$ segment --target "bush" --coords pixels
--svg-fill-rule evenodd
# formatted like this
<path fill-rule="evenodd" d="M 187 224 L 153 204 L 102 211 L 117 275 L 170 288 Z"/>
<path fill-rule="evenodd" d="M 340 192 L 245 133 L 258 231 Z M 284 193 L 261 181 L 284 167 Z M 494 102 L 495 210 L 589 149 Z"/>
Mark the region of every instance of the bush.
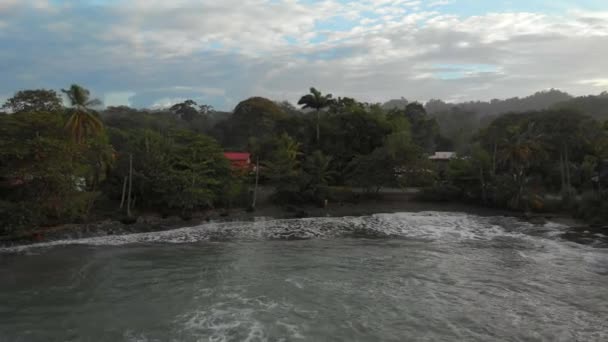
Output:
<path fill-rule="evenodd" d="M 461 197 L 461 190 L 457 187 L 452 185 L 446 184 L 439 184 L 434 186 L 425 188 L 416 195 L 417 199 L 425 201 L 445 202 L 460 199 Z"/>
<path fill-rule="evenodd" d="M 230 208 L 235 207 L 246 207 L 250 205 L 252 198 L 252 194 L 250 191 L 245 177 L 240 177 L 234 176 L 224 183 L 223 190 L 221 193 L 217 202 L 219 206 Z"/>
<path fill-rule="evenodd" d="M 585 221 L 593 224 L 604 225 L 608 224 L 608 202 L 602 199 L 595 194 L 591 192 L 587 192 L 582 195 L 582 199 L 578 203 L 576 207 L 575 214 L 576 217 L 585 220 Z"/>
<path fill-rule="evenodd" d="M 34 227 L 40 224 L 43 218 L 41 212 L 37 206 L 26 202 L 19 202 L 15 203 L 4 201 L 0 201 L 0 234 L 4 235 L 16 233 L 21 230 Z"/>
<path fill-rule="evenodd" d="M 328 194 L 329 200 L 336 202 L 348 202 L 352 203 L 357 201 L 359 197 L 359 194 L 353 192 L 350 187 L 339 187 L 328 187 Z"/>

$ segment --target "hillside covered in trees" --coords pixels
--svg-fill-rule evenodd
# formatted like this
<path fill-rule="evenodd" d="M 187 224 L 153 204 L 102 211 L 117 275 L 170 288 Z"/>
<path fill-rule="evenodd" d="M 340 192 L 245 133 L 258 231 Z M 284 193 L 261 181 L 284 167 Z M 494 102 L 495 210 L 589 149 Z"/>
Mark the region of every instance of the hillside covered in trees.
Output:
<path fill-rule="evenodd" d="M 517 113 L 548 110 L 567 109 L 579 112 L 602 122 L 608 120 L 608 92 L 603 92 L 598 95 L 575 97 L 567 93 L 554 89 L 541 91 L 529 96 L 521 98 L 516 97 L 503 100 L 495 99 L 487 102 L 481 101 L 474 101 L 459 103 L 448 103 L 441 100 L 433 99 L 425 103 L 425 109 L 431 116 L 436 118 L 440 126 L 442 134 L 454 142 L 456 151 L 466 152 L 470 141 L 477 130 L 488 125 L 499 116 L 510 113 Z M 403 108 L 409 103 L 404 97 L 400 99 L 391 100 L 383 104 L 383 109 L 388 110 Z"/>
<path fill-rule="evenodd" d="M 231 113 L 217 112 L 212 107 L 188 100 L 163 110 L 144 110 L 125 107 L 103 107 L 88 90 L 77 84 L 61 91 L 67 102 L 56 91 L 43 89 L 19 91 L 4 104 L 0 120 L 0 232 L 7 234 L 34 227 L 107 218 L 130 218 L 146 212 L 189 217 L 196 212 L 216 208 L 253 208 L 255 187 L 258 182 L 274 189 L 274 199 L 281 204 L 322 204 L 326 201 L 350 201 L 359 198 L 352 188 L 373 194 L 384 187 L 422 187 L 421 200 L 466 201 L 485 206 L 523 211 L 567 211 L 586 219 L 602 222 L 608 212 L 608 94 L 576 98 L 555 90 L 539 93 L 527 98 L 450 104 L 437 100 L 422 104 L 401 99 L 383 105 L 363 103 L 349 97 L 335 97 L 313 89 L 303 94 L 297 106 L 255 96 L 240 102 Z M 225 151 L 249 151 L 256 167 L 249 170 L 234 170 L 224 156 Z M 438 151 L 457 151 L 459 156 L 442 164 L 428 158 Z"/>

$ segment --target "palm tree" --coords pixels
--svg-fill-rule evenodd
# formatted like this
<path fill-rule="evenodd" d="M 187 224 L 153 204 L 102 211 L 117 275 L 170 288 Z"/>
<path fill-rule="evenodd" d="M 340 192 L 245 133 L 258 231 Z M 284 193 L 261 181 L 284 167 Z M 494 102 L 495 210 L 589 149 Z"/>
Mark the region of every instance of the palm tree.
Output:
<path fill-rule="evenodd" d="M 333 179 L 336 174 L 331 168 L 332 157 L 324 155 L 321 151 L 317 150 L 310 155 L 310 157 L 306 159 L 305 168 L 306 172 L 312 177 L 311 181 L 312 181 L 313 190 L 317 191 L 315 190 L 320 186 L 328 185 Z"/>
<path fill-rule="evenodd" d="M 301 148 L 300 143 L 284 132 L 279 138 L 279 146 L 284 149 L 286 154 L 290 160 L 295 160 L 301 155 L 300 148 Z"/>
<path fill-rule="evenodd" d="M 302 153 L 299 152 L 300 144 L 284 132 L 276 141 L 276 149 L 274 150 L 272 158 L 264 163 L 263 165 L 268 177 L 276 184 L 278 188 L 285 187 L 292 187 L 296 185 L 295 180 L 299 173 L 299 165 L 298 156 Z"/>
<path fill-rule="evenodd" d="M 318 145 L 320 141 L 320 111 L 325 108 L 331 105 L 334 101 L 331 94 L 324 95 L 319 91 L 312 87 L 309 94 L 302 96 L 300 100 L 298 101 L 298 105 L 303 105 L 303 108 L 306 109 L 310 108 L 316 110 L 316 139 Z"/>
<path fill-rule="evenodd" d="M 103 125 L 99 118 L 88 108 L 92 106 L 100 105 L 101 101 L 98 99 L 90 99 L 90 91 L 76 84 L 72 84 L 69 89 L 62 89 L 62 91 L 68 98 L 72 107 L 72 113 L 66 124 L 66 127 L 74 139 L 78 143 L 82 143 L 87 136 L 96 135 L 103 131 Z"/>

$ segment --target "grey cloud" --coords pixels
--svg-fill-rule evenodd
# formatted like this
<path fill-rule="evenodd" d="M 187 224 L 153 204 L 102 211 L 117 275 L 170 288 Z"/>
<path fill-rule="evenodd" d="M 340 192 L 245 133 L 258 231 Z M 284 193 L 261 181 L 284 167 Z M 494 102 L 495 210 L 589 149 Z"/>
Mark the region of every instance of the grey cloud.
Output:
<path fill-rule="evenodd" d="M 194 1 L 186 1 L 187 6 L 177 9 L 166 2 L 152 1 L 149 6 L 109 6 L 89 7 L 77 5 L 52 12 L 10 10 L 19 15 L 8 21 L 8 27 L 0 37 L 6 47 L 0 54 L 0 73 L 5 75 L 0 94 L 6 94 L 20 88 L 47 87 L 56 89 L 78 81 L 103 97 L 105 93 L 120 92 L 136 93 L 130 101 L 137 106 L 148 106 L 166 99 L 192 98 L 228 110 L 240 100 L 255 95 L 295 101 L 310 85 L 338 95 L 357 97 L 367 101 L 382 101 L 403 96 L 414 101 L 435 98 L 467 100 L 520 96 L 542 89 L 555 87 L 578 94 L 600 92 L 601 82 L 582 82 L 586 80 L 608 79 L 608 16 L 582 13 L 562 17 L 522 14 L 497 14 L 472 18 L 463 18 L 419 12 L 373 27 L 358 26 L 347 32 L 328 33 L 328 41 L 313 45 L 301 37 L 312 37 L 315 20 L 337 14 L 358 13 L 363 8 L 369 9 L 371 2 L 360 6 L 327 1 L 321 8 L 290 2 L 276 3 L 273 12 L 263 5 L 232 1 L 196 6 Z M 466 77 L 447 80 L 436 77 L 437 72 L 459 71 L 442 69 L 439 65 L 490 65 L 493 69 L 467 73 Z M 297 44 L 286 42 L 287 35 L 299 39 Z M 208 90 L 221 89 L 225 94 Z M 58 29 L 48 31 L 49 24 Z"/>

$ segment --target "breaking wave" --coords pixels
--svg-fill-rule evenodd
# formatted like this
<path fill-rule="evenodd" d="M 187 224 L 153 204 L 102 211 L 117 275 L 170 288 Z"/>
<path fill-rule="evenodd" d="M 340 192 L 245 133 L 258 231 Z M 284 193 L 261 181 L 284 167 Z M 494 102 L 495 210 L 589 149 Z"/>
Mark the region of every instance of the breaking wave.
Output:
<path fill-rule="evenodd" d="M 560 234 L 569 227 L 555 223 L 548 223 L 544 225 L 535 225 L 510 217 L 497 216 L 485 217 L 461 213 L 437 212 L 421 212 L 415 213 L 376 214 L 371 216 L 291 219 L 281 219 L 259 218 L 251 222 L 225 222 L 207 223 L 196 226 L 157 232 L 139 233 L 53 241 L 31 245 L 0 248 L 0 252 L 18 252 L 32 249 L 66 245 L 115 246 L 131 244 L 166 243 L 178 244 L 205 241 L 263 240 L 296 240 L 342 238 L 398 238 L 428 240 L 465 241 L 485 241 L 500 238 L 513 238 L 533 235 L 551 238 Z"/>

